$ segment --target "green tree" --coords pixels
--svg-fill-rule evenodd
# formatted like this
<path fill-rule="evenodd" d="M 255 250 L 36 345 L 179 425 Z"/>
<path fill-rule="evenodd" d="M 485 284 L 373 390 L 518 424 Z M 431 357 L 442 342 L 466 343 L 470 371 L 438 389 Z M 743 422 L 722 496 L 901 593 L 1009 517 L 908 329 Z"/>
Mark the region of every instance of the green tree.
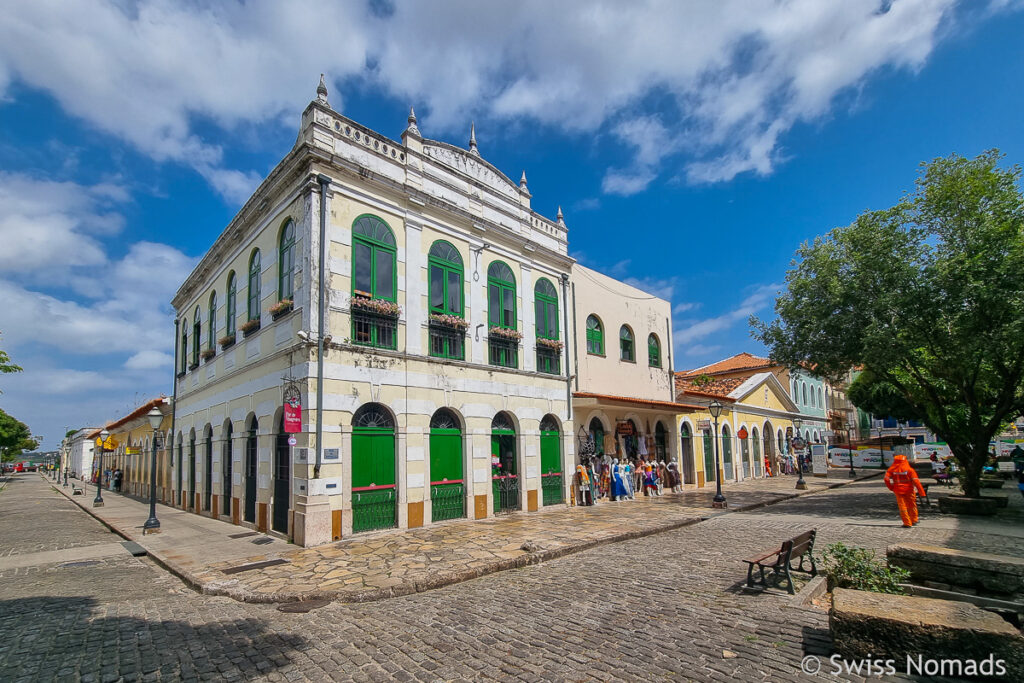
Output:
<path fill-rule="evenodd" d="M 23 368 L 13 363 L 6 351 L 0 350 L 0 374 L 9 374 L 23 371 Z"/>
<path fill-rule="evenodd" d="M 39 440 L 32 436 L 29 427 L 0 409 L 0 461 L 5 462 L 11 461 L 18 457 L 23 451 L 32 451 L 38 448 Z"/>
<path fill-rule="evenodd" d="M 851 224 L 801 246 L 786 279 L 786 290 L 776 299 L 777 318 L 768 325 L 751 317 L 754 335 L 769 347 L 773 360 L 795 368 L 801 362 L 814 364 L 823 375 L 837 381 L 857 365 L 872 373 L 872 384 L 886 383 L 936 435 L 947 442 L 965 472 L 962 481 L 966 495 L 978 496 L 980 474 L 987 457 L 989 442 L 1007 420 L 1024 412 L 1024 197 L 1020 190 L 1021 167 L 1000 168 L 1001 154 L 995 149 L 970 160 L 956 155 L 923 164 L 914 192 L 889 209 L 863 213 Z"/>
<path fill-rule="evenodd" d="M 847 393 L 849 400 L 860 409 L 881 417 L 890 417 L 900 421 L 921 420 L 923 416 L 919 413 L 915 409 L 892 384 L 879 378 L 871 370 L 865 370 L 850 383 Z"/>

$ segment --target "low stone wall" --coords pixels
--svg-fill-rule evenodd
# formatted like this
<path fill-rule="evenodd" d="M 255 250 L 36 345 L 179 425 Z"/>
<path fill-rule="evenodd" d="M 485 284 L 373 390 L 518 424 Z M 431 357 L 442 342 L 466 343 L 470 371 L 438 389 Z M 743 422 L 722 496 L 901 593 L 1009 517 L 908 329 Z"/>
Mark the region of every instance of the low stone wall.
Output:
<path fill-rule="evenodd" d="M 1008 595 L 1024 594 L 1024 559 L 985 553 L 970 552 L 919 544 L 900 544 L 887 547 L 887 557 L 889 565 L 903 568 L 911 572 L 914 581 L 921 582 L 925 581 L 983 589 L 997 594 Z"/>
<path fill-rule="evenodd" d="M 842 589 L 835 589 L 829 618 L 832 637 L 837 653 L 845 660 L 892 660 L 896 672 L 915 673 L 914 667 L 924 665 L 924 673 L 929 673 L 928 662 L 939 662 L 945 675 L 960 678 L 972 673 L 970 667 L 1000 659 L 1006 671 L 1004 680 L 1024 680 L 1024 638 L 1016 628 L 998 616 L 970 604 L 952 601 Z"/>

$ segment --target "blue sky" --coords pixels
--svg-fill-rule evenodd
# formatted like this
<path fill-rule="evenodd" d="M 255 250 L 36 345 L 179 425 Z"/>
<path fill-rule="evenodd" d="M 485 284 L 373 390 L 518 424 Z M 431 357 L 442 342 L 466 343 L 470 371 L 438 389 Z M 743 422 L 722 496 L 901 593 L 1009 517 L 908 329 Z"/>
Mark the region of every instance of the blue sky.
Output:
<path fill-rule="evenodd" d="M 149 0 L 110 3 L 26 2 L 0 16 L 0 291 L 0 343 L 26 371 L 0 379 L 0 407 L 25 421 L 53 449 L 66 428 L 99 424 L 170 388 L 173 316 L 168 302 L 177 286 L 263 176 L 288 152 L 321 72 L 326 73 L 333 107 L 396 140 L 413 104 L 424 136 L 465 146 L 473 119 L 482 155 L 515 180 L 525 168 L 535 209 L 551 217 L 563 206 L 573 255 L 583 263 L 669 298 L 675 306 L 675 368 L 696 367 L 743 350 L 764 351 L 749 335 L 748 315 L 770 316 L 774 297 L 798 243 L 851 221 L 863 210 L 889 206 L 913 185 L 918 162 L 954 152 L 969 156 L 999 146 L 1012 163 L 1024 163 L 1024 10 L 1021 1 L 891 0 L 790 0 L 755 11 L 743 0 L 700 3 L 646 2 L 389 3 L 278 3 L 266 0 L 216 5 Z"/>

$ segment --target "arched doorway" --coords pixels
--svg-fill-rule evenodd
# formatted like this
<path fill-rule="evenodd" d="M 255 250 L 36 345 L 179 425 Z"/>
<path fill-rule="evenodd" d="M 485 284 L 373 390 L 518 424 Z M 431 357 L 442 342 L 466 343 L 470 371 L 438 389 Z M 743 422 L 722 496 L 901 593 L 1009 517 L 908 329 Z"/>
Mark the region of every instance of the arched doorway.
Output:
<path fill-rule="evenodd" d="M 591 421 L 589 427 L 590 436 L 594 444 L 594 456 L 600 456 L 604 454 L 604 428 L 602 423 L 599 418 L 595 417 Z"/>
<path fill-rule="evenodd" d="M 389 411 L 379 404 L 369 403 L 359 408 L 353 417 L 352 456 L 352 498 L 353 532 L 397 527 L 397 498 L 395 456 L 395 422 Z"/>
<path fill-rule="evenodd" d="M 245 479 L 244 521 L 252 523 L 256 522 L 256 504 L 258 461 L 258 421 L 254 415 L 249 424 L 246 438 L 244 475 Z"/>
<path fill-rule="evenodd" d="M 658 461 L 668 463 L 669 459 L 667 445 L 667 432 L 661 421 L 657 421 L 655 427 L 655 433 L 654 437 L 655 449 L 655 453 Z"/>
<path fill-rule="evenodd" d="M 500 412 L 492 419 L 492 437 L 491 441 L 492 463 L 492 481 L 493 509 L 496 514 L 506 513 L 521 509 L 519 472 L 516 448 L 516 433 L 514 424 L 510 416 L 504 412 Z"/>
<path fill-rule="evenodd" d="M 763 458 L 761 454 L 761 447 L 760 434 L 757 427 L 753 427 L 751 433 L 751 445 L 753 453 L 753 470 L 756 477 L 763 477 Z"/>
<path fill-rule="evenodd" d="M 721 430 L 721 445 L 722 457 L 723 481 L 728 481 L 733 480 L 734 476 L 733 468 L 732 445 L 731 433 L 728 425 L 722 425 Z"/>
<path fill-rule="evenodd" d="M 683 481 L 684 484 L 691 484 L 696 483 L 692 436 L 689 423 L 682 423 L 681 428 L 681 444 L 680 455 L 682 467 Z"/>
<path fill-rule="evenodd" d="M 740 446 L 741 468 L 744 480 L 751 477 L 750 449 L 750 435 L 744 426 L 740 430 L 737 434 Z"/>
<path fill-rule="evenodd" d="M 233 429 L 232 424 L 229 420 L 224 427 L 224 441 L 222 447 L 222 505 L 221 514 L 226 515 L 231 515 L 232 481 L 232 447 Z"/>
<path fill-rule="evenodd" d="M 441 408 L 431 417 L 429 442 L 430 448 L 431 508 L 432 523 L 466 516 L 465 499 L 465 485 L 463 469 L 463 454 L 461 425 L 456 415 L 448 408 Z"/>
<path fill-rule="evenodd" d="M 211 511 L 212 493 L 213 453 L 213 449 L 212 428 L 207 424 L 205 443 L 205 460 L 204 475 L 203 498 L 203 511 Z"/>
<path fill-rule="evenodd" d="M 177 479 L 176 494 L 179 498 L 179 505 L 184 506 L 184 501 L 180 500 L 184 496 L 183 491 L 184 450 L 184 442 L 183 435 L 179 432 L 177 440 L 177 466 L 176 471 Z"/>
<path fill-rule="evenodd" d="M 195 485 L 196 463 L 196 436 L 194 430 L 190 433 L 189 452 L 189 465 L 188 488 L 187 508 L 191 510 L 195 511 Z"/>
<path fill-rule="evenodd" d="M 765 457 L 767 458 L 772 476 L 778 476 L 775 454 L 775 441 L 773 435 L 774 431 L 769 421 L 765 422 L 762 428 L 763 448 Z"/>
<path fill-rule="evenodd" d="M 712 433 L 710 429 L 704 429 L 703 434 L 704 468 L 706 482 L 712 482 L 716 481 L 717 473 L 717 466 Z"/>
<path fill-rule="evenodd" d="M 284 425 L 283 411 L 279 422 L 275 442 L 274 478 L 273 493 L 272 530 L 286 534 L 288 533 L 288 514 L 290 503 L 290 483 L 291 475 L 289 435 L 285 432 Z"/>
<path fill-rule="evenodd" d="M 540 423 L 541 484 L 543 502 L 543 506 L 564 503 L 560 429 L 556 418 L 550 414 L 544 416 Z"/>

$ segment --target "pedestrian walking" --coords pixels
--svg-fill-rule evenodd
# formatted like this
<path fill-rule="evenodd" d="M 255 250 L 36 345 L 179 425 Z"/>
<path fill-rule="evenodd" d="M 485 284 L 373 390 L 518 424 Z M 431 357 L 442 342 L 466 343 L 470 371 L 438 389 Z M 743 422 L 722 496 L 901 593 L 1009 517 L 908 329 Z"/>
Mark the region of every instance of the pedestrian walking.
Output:
<path fill-rule="evenodd" d="M 915 471 L 910 465 L 905 455 L 896 454 L 892 465 L 887 469 L 884 479 L 885 485 L 896 495 L 897 503 L 904 528 L 910 528 L 918 522 L 918 514 L 916 497 L 919 493 L 923 498 L 926 494 Z"/>

